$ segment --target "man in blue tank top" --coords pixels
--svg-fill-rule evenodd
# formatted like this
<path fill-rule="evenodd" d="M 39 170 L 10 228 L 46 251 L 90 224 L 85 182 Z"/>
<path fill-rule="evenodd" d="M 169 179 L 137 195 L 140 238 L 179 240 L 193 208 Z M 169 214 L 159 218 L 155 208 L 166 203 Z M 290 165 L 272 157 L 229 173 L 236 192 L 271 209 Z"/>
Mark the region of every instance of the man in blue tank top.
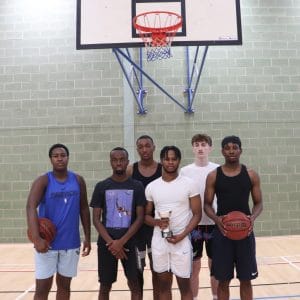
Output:
<path fill-rule="evenodd" d="M 135 162 L 127 167 L 127 174 L 134 179 L 139 180 L 143 185 L 145 189 L 150 182 L 162 176 L 162 165 L 154 159 L 155 144 L 152 138 L 148 135 L 141 135 L 136 141 L 136 147 L 140 160 Z M 138 232 L 137 235 L 138 259 L 141 267 L 140 266 L 141 271 L 139 275 L 141 283 L 141 288 L 143 289 L 144 282 L 144 278 L 143 274 L 146 263 L 146 253 L 147 251 L 150 264 L 150 268 L 152 276 L 153 300 L 158 300 L 159 296 L 158 289 L 159 281 L 157 273 L 153 269 L 153 264 L 151 250 L 151 244 L 153 233 L 153 227 L 149 226 L 144 223 Z"/>
<path fill-rule="evenodd" d="M 80 218 L 83 228 L 84 237 L 82 257 L 89 255 L 91 248 L 90 236 L 91 228 L 90 213 L 87 198 L 86 185 L 83 177 L 68 170 L 69 152 L 68 148 L 62 144 L 54 144 L 49 150 L 49 156 L 53 169 L 47 173 L 38 177 L 33 183 L 28 198 L 26 207 L 28 228 L 31 234 L 35 250 L 36 291 L 34 297 L 35 300 L 40 299 L 47 299 L 52 285 L 54 275 L 56 272 L 57 299 L 70 299 L 70 286 L 72 278 L 77 275 L 77 269 L 80 251 Z M 50 219 L 56 228 L 56 234 L 54 239 L 50 244 L 44 239 L 40 237 L 38 226 L 38 217 Z"/>
<path fill-rule="evenodd" d="M 234 277 L 234 269 L 236 269 L 236 275 L 240 282 L 240 300 L 253 300 L 253 294 L 251 280 L 256 278 L 258 275 L 255 250 L 255 239 L 253 231 L 254 220 L 259 216 L 263 209 L 262 198 L 259 175 L 253 170 L 248 168 L 240 163 L 240 156 L 242 152 L 241 141 L 239 137 L 235 136 L 227 136 L 222 141 L 222 154 L 225 159 L 225 163 L 221 166 L 209 173 L 207 179 L 204 200 L 204 209 L 206 213 L 217 225 L 213 233 L 212 266 L 212 274 L 219 281 L 218 290 L 218 300 L 229 300 L 230 296 L 229 289 L 230 280 Z M 231 240 L 226 237 L 226 231 L 222 222 L 222 217 L 232 211 L 240 211 L 246 214 L 249 218 L 251 222 L 248 237 L 241 240 Z M 213 208 L 213 201 L 215 194 L 217 197 L 217 213 Z M 253 203 L 252 210 L 250 210 L 249 203 L 249 199 L 250 193 Z"/>

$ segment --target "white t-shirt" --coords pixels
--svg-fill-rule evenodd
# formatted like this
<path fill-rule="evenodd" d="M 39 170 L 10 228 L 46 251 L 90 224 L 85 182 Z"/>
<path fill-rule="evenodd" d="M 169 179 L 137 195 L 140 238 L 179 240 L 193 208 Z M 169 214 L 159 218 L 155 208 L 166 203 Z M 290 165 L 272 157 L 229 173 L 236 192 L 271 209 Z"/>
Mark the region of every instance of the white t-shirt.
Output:
<path fill-rule="evenodd" d="M 215 163 L 209 162 L 207 166 L 202 167 L 198 166 L 194 163 L 193 163 L 181 168 L 180 173 L 181 175 L 186 176 L 193 179 L 197 183 L 198 187 L 198 191 L 200 192 L 200 196 L 202 201 L 202 216 L 201 220 L 199 224 L 202 225 L 213 225 L 214 223 L 205 213 L 203 209 L 204 209 L 204 194 L 205 190 L 206 180 L 208 173 L 217 168 L 219 165 Z M 215 196 L 213 203 L 213 207 L 217 212 L 217 200 Z"/>
<path fill-rule="evenodd" d="M 179 175 L 177 178 L 169 182 L 164 181 L 161 177 L 155 180 L 148 184 L 145 191 L 146 195 L 146 200 L 154 202 L 155 212 L 155 218 L 160 218 L 159 212 L 164 212 L 171 211 L 170 218 L 170 230 L 172 230 L 175 235 L 183 232 L 186 227 L 190 221 L 192 217 L 192 211 L 191 211 L 189 198 L 195 196 L 199 194 L 199 190 L 196 183 L 191 179 L 187 177 Z M 154 234 L 158 234 L 161 235 L 160 228 L 156 226 L 154 229 Z"/>

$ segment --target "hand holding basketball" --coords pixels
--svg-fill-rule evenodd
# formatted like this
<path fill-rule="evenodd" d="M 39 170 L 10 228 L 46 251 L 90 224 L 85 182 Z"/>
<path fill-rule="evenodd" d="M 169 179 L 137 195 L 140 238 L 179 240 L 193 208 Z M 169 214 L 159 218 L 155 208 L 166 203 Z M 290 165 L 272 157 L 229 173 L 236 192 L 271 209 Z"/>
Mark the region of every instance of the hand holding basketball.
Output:
<path fill-rule="evenodd" d="M 56 228 L 52 221 L 46 218 L 40 218 L 38 219 L 39 225 L 39 230 L 40 236 L 41 238 L 46 240 L 48 243 L 49 244 L 54 240 L 56 233 Z M 34 242 L 30 230 L 28 229 L 27 233 L 29 241 L 30 240 L 33 244 Z"/>
<path fill-rule="evenodd" d="M 249 233 L 249 230 L 251 226 L 251 222 L 250 218 L 247 217 L 247 215 L 239 211 L 232 211 L 223 217 L 222 222 L 224 226 L 226 233 L 226 237 L 233 240 L 241 240 L 247 237 Z"/>

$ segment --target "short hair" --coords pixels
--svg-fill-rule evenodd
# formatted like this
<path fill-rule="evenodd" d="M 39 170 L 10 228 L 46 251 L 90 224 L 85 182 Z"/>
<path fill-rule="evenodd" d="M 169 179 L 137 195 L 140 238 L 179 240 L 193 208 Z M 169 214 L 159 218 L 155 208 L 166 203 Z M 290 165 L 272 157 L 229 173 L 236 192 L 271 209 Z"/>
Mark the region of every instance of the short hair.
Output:
<path fill-rule="evenodd" d="M 176 158 L 179 158 L 177 159 L 181 160 L 181 152 L 179 148 L 173 145 L 171 146 L 164 146 L 161 150 L 160 155 L 160 159 L 162 160 L 168 156 L 168 152 L 170 151 L 174 151 Z"/>
<path fill-rule="evenodd" d="M 50 147 L 48 155 L 49 155 L 49 158 L 51 158 L 53 150 L 57 148 L 63 148 L 66 152 L 68 157 L 69 155 L 69 151 L 68 149 L 65 145 L 58 143 L 56 144 L 55 144 Z"/>
<path fill-rule="evenodd" d="M 151 136 L 147 135 L 144 135 L 140 136 L 138 139 L 137 137 L 136 144 L 137 144 L 139 140 L 143 139 L 147 139 L 151 140 L 152 144 L 154 144 L 154 142 Z"/>
<path fill-rule="evenodd" d="M 239 137 L 234 135 L 230 135 L 232 136 L 228 136 L 224 137 L 221 143 L 222 148 L 224 148 L 226 144 L 230 143 L 237 144 L 241 149 L 242 143 L 241 145 L 241 141 Z"/>
<path fill-rule="evenodd" d="M 128 160 L 129 155 L 127 150 L 125 148 L 121 147 L 117 147 L 113 148 L 110 152 L 110 157 L 113 151 L 121 151 L 125 152 L 127 158 Z"/>
<path fill-rule="evenodd" d="M 209 135 L 200 133 L 201 134 L 196 134 L 192 137 L 191 142 L 192 146 L 195 142 L 200 142 L 204 141 L 205 142 L 210 146 L 212 146 L 212 140 L 210 136 Z"/>

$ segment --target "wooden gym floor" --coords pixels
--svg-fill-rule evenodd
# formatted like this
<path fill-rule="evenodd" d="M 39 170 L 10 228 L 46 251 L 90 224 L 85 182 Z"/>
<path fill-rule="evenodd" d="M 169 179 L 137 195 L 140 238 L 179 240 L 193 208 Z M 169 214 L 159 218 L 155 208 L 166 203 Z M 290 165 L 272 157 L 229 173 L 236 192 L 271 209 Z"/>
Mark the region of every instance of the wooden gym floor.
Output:
<path fill-rule="evenodd" d="M 259 277 L 253 281 L 255 299 L 300 300 L 300 236 L 282 236 L 278 237 L 257 237 L 257 258 L 259 270 Z M 0 244 L 0 250 L 2 254 L 0 258 L 0 300 L 21 299 L 32 299 L 35 287 L 34 280 L 33 250 L 31 244 L 26 243 L 24 244 Z M 80 259 L 78 275 L 72 282 L 72 292 L 71 299 L 90 300 L 97 299 L 98 294 L 97 267 L 96 244 L 93 244 L 93 248 L 91 253 L 88 257 Z M 199 299 L 204 300 L 208 300 L 212 299 L 209 287 L 209 277 L 206 257 L 203 257 L 203 268 L 200 274 L 200 280 Z M 111 293 L 111 299 L 115 300 L 119 299 L 126 300 L 130 298 L 123 272 L 120 268 L 118 276 L 118 280 L 113 286 L 113 290 Z M 152 300 L 152 295 L 150 279 L 151 277 L 148 267 L 145 271 L 145 285 L 144 300 Z M 235 278 L 231 284 L 231 299 L 239 299 L 239 292 L 238 283 Z M 174 282 L 173 293 L 173 299 L 180 299 L 178 290 Z M 55 299 L 55 284 L 48 299 Z"/>

